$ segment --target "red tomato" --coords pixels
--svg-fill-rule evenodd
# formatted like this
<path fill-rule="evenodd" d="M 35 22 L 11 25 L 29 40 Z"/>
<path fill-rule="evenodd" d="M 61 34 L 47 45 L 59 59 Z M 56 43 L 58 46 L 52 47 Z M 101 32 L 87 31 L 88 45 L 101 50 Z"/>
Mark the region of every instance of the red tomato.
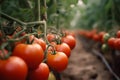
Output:
<path fill-rule="evenodd" d="M 0 80 L 25 80 L 27 76 L 28 70 L 28 68 L 26 64 L 23 59 L 20 58 L 15 56 L 12 56 L 7 59 L 5 60 L 0 60 Z"/>
<path fill-rule="evenodd" d="M 51 54 L 50 50 L 47 55 L 47 60 L 46 61 L 49 67 L 57 72 L 61 72 L 65 70 L 67 68 L 68 62 L 68 57 L 64 54 L 66 53 L 60 52 L 56 52 L 56 54 Z"/>
<path fill-rule="evenodd" d="M 49 42 L 51 42 L 55 39 L 55 35 L 50 33 L 51 34 L 47 34 L 47 38 Z"/>
<path fill-rule="evenodd" d="M 29 69 L 35 69 L 37 66 L 38 68 L 38 66 L 42 61 L 44 57 L 44 54 L 42 49 L 40 45 L 38 44 L 19 44 L 14 48 L 13 53 L 12 55 L 15 56 L 21 57 L 24 61 L 25 59 L 25 61 L 27 64 Z"/>
<path fill-rule="evenodd" d="M 117 38 L 120 38 L 120 30 L 119 31 L 118 30 L 116 34 Z"/>
<path fill-rule="evenodd" d="M 103 42 L 103 37 L 106 32 L 102 31 L 103 32 L 99 32 L 98 36 L 99 34 L 99 38 L 100 40 L 99 41 L 103 43 L 104 41 Z"/>
<path fill-rule="evenodd" d="M 70 46 L 71 50 L 76 46 L 76 40 L 73 36 L 69 35 L 68 35 L 64 37 L 62 37 L 61 41 L 68 44 Z"/>
<path fill-rule="evenodd" d="M 112 37 L 108 39 L 108 45 L 112 48 L 114 48 L 114 45 L 115 39 L 116 38 Z"/>
<path fill-rule="evenodd" d="M 95 41 L 99 41 L 99 35 L 98 34 L 94 34 L 93 37 L 94 42 Z"/>
<path fill-rule="evenodd" d="M 40 63 L 38 67 L 39 68 L 37 68 L 34 70 L 30 71 L 30 73 L 28 77 L 28 80 L 48 80 L 50 70 L 49 69 L 48 65 L 45 63 Z"/>
<path fill-rule="evenodd" d="M 120 50 L 120 38 L 116 38 L 114 42 L 114 46 L 116 50 L 117 49 Z"/>
<path fill-rule="evenodd" d="M 40 39 L 37 38 L 36 37 L 33 43 L 38 43 L 42 48 L 44 52 L 46 49 L 46 42 L 42 40 L 44 39 L 40 38 Z"/>
<path fill-rule="evenodd" d="M 69 46 L 67 45 L 69 44 L 63 43 L 59 44 L 58 44 L 55 46 L 56 50 L 56 51 L 60 52 L 64 52 L 67 56 L 68 58 L 70 56 L 71 52 L 71 50 Z"/>
<path fill-rule="evenodd" d="M 33 35 L 32 34 L 29 38 L 31 42 L 34 38 L 33 44 L 34 43 L 35 43 L 39 44 L 42 48 L 44 52 L 46 49 L 46 42 L 41 38 L 39 39 L 37 38 Z"/>
<path fill-rule="evenodd" d="M 64 32 L 63 30 L 63 34 L 68 35 L 70 35 L 74 37 L 75 39 L 75 32 L 71 31 L 69 31 L 65 30 Z"/>

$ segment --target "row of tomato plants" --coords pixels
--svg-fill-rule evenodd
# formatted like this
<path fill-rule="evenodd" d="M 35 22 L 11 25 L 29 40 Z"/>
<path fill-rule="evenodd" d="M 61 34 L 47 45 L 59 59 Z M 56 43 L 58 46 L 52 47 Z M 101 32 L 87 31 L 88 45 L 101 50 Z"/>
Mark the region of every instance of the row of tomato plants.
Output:
<path fill-rule="evenodd" d="M 0 80 L 48 80 L 49 75 L 50 71 L 54 71 L 58 73 L 60 73 L 66 69 L 68 64 L 69 58 L 71 54 L 71 50 L 73 50 L 76 44 L 75 34 L 71 32 L 67 31 L 61 31 L 61 33 L 59 34 L 54 34 L 49 32 L 44 38 L 40 37 L 38 37 L 35 35 L 27 33 L 25 31 L 20 34 L 19 34 L 17 38 L 16 38 L 13 36 L 17 34 L 15 31 L 13 35 L 8 35 L 4 38 L 1 36 L 3 35 L 0 31 L 0 44 L 1 48 L 0 53 Z M 37 33 L 37 35 L 42 35 L 42 33 Z"/>
<path fill-rule="evenodd" d="M 107 48 L 118 50 L 120 50 L 120 30 L 119 30 L 115 33 L 111 33 L 103 31 L 99 31 L 99 32 L 95 29 L 91 30 L 80 30 L 79 33 L 81 35 L 96 42 L 98 42 L 102 44 L 101 50 L 102 48 L 103 50 Z"/>

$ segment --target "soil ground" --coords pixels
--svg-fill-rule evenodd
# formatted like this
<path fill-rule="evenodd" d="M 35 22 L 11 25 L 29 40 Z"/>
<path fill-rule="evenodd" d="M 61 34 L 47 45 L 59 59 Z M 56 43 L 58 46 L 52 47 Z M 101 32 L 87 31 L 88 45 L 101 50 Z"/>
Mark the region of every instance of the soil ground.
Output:
<path fill-rule="evenodd" d="M 96 56 L 90 52 L 88 51 L 83 47 L 84 45 L 85 44 L 87 45 L 88 43 L 83 43 L 81 39 L 78 37 L 76 37 L 76 42 L 77 40 L 76 46 L 72 51 L 71 55 L 69 59 L 69 63 L 67 68 L 63 73 L 62 71 L 61 77 L 62 79 L 60 80 L 113 80 L 112 77 L 112 76 L 102 61 Z"/>

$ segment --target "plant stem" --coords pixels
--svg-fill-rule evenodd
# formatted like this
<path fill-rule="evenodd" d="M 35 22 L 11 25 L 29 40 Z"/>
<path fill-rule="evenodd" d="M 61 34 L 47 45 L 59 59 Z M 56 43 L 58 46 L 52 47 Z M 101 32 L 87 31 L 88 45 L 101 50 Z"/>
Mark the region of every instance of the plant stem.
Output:
<path fill-rule="evenodd" d="M 41 19 L 40 10 L 40 0 L 38 0 L 38 21 L 42 20 Z"/>
<path fill-rule="evenodd" d="M 22 21 L 10 16 L 0 11 L 1 17 L 6 18 L 6 19 L 15 21 L 20 24 L 22 25 L 26 25 L 26 23 L 22 22 Z"/>

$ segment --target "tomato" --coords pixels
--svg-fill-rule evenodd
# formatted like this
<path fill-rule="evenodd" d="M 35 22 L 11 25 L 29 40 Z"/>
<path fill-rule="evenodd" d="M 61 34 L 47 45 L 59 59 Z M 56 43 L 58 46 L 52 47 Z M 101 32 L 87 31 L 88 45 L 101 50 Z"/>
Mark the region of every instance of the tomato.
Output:
<path fill-rule="evenodd" d="M 95 41 L 99 41 L 99 35 L 98 34 L 94 34 L 93 37 L 94 42 Z"/>
<path fill-rule="evenodd" d="M 49 42 L 51 42 L 55 39 L 55 35 L 50 33 L 51 34 L 47 34 L 47 38 Z"/>
<path fill-rule="evenodd" d="M 108 45 L 112 48 L 114 48 L 114 45 L 115 39 L 116 38 L 112 37 L 108 39 Z"/>
<path fill-rule="evenodd" d="M 105 33 L 103 36 L 103 42 L 106 43 L 110 37 L 110 34 L 109 33 Z"/>
<path fill-rule="evenodd" d="M 52 71 L 51 73 L 50 71 L 48 80 L 56 80 L 55 76 Z"/>
<path fill-rule="evenodd" d="M 67 56 L 68 58 L 70 56 L 71 52 L 71 50 L 69 46 L 67 45 L 69 44 L 63 43 L 59 44 L 58 44 L 55 46 L 56 50 L 56 51 L 60 52 L 64 52 Z"/>
<path fill-rule="evenodd" d="M 114 42 L 114 46 L 116 50 L 117 49 L 120 50 L 120 38 L 116 38 Z"/>
<path fill-rule="evenodd" d="M 46 43 L 42 38 L 38 39 L 39 38 L 35 38 L 33 43 L 38 43 L 42 48 L 44 52 L 46 49 Z"/>
<path fill-rule="evenodd" d="M 68 62 L 68 57 L 64 54 L 66 53 L 60 52 L 56 52 L 56 54 L 52 54 L 50 53 L 52 52 L 48 51 L 47 57 L 46 60 L 47 58 L 46 62 L 50 68 L 57 72 L 61 72 L 65 70 L 67 68 Z"/>
<path fill-rule="evenodd" d="M 44 54 L 42 49 L 40 45 L 38 44 L 19 44 L 14 48 L 12 56 L 13 55 L 14 56 L 18 56 L 22 58 L 24 61 L 25 59 L 25 61 L 27 64 L 29 69 L 35 69 L 37 66 L 38 68 L 38 66 L 42 61 L 44 57 Z"/>
<path fill-rule="evenodd" d="M 101 40 L 99 40 L 102 44 L 104 42 L 103 39 L 103 37 L 106 32 L 103 31 L 99 32 L 98 36 L 99 34 L 99 39 Z"/>
<path fill-rule="evenodd" d="M 29 37 L 30 41 L 34 40 L 33 43 L 36 43 L 39 44 L 42 48 L 44 52 L 46 49 L 46 42 L 41 38 L 37 39 L 39 38 L 37 38 L 33 35 L 32 35 L 30 36 Z"/>
<path fill-rule="evenodd" d="M 69 35 L 65 35 L 67 36 L 62 37 L 61 41 L 68 44 L 69 45 L 71 49 L 75 49 L 74 48 L 76 45 L 76 40 L 73 36 Z"/>
<path fill-rule="evenodd" d="M 120 30 L 118 30 L 116 34 L 117 38 L 120 38 Z"/>
<path fill-rule="evenodd" d="M 63 34 L 68 35 L 70 35 L 74 37 L 75 38 L 76 37 L 75 32 L 71 31 L 64 30 L 63 33 Z"/>
<path fill-rule="evenodd" d="M 104 43 L 104 45 L 103 43 L 101 48 L 103 52 L 107 52 L 109 49 L 108 44 Z"/>
<path fill-rule="evenodd" d="M 28 78 L 28 80 L 48 80 L 50 70 L 49 69 L 48 65 L 45 63 L 40 63 L 38 67 L 39 68 L 37 68 L 34 70 L 30 71 Z"/>
<path fill-rule="evenodd" d="M 24 60 L 18 57 L 14 56 L 10 56 L 8 59 L 4 60 L 0 60 L 0 80 L 25 80 L 27 76 L 28 70 L 27 64 L 24 62 Z"/>

